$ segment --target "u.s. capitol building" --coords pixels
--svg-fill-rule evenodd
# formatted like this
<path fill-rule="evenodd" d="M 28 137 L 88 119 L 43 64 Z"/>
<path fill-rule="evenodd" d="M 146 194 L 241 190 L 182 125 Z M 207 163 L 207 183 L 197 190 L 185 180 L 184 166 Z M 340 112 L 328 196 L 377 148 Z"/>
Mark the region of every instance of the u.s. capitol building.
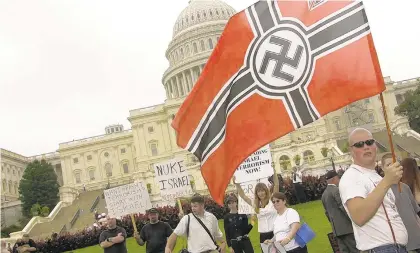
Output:
<path fill-rule="evenodd" d="M 124 129 L 122 125 L 112 125 L 105 128 L 105 134 L 58 144 L 57 152 L 38 156 L 51 161 L 59 178 L 61 200 L 70 204 L 83 188 L 90 191 L 132 182 L 142 179 L 150 188 L 150 194 L 153 201 L 160 200 L 159 191 L 154 182 L 153 164 L 180 156 L 183 157 L 197 191 L 205 193 L 207 188 L 200 174 L 198 161 L 193 155 L 177 147 L 175 133 L 171 126 L 174 115 L 200 75 L 228 20 L 236 11 L 224 2 L 217 0 L 196 1 L 192 0 L 179 16 L 173 28 L 173 35 L 166 51 L 169 67 L 163 74 L 162 83 L 166 92 L 166 99 L 163 103 L 145 108 L 133 109 L 129 111 L 128 119 L 132 129 Z M 380 100 L 376 97 L 372 97 L 333 112 L 313 123 L 274 141 L 270 146 L 274 165 L 277 171 L 286 173 L 297 163 L 314 168 L 313 173 L 322 173 L 325 167 L 330 165 L 332 157 L 336 164 L 350 164 L 350 158 L 346 151 L 345 140 L 349 130 L 357 126 L 367 127 L 375 133 L 375 137 L 382 145 L 383 151 L 387 150 L 387 143 L 384 120 Z M 394 82 L 386 76 L 387 89 L 384 93 L 391 127 L 397 137 L 395 140 L 402 150 L 408 150 L 412 152 L 410 143 L 419 141 L 420 135 L 410 129 L 407 119 L 394 114 L 394 108 L 404 100 L 403 94 L 408 90 L 415 89 L 420 83 L 419 79 Z M 26 164 L 37 157 L 28 158 L 2 149 L 2 202 L 18 200 L 17 186 Z"/>

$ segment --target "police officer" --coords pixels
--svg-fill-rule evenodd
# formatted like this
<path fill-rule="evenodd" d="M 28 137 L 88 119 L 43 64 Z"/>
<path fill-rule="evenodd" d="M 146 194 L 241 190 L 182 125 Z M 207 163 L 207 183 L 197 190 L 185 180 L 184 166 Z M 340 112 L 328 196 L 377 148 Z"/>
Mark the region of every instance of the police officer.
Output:
<path fill-rule="evenodd" d="M 248 234 L 252 230 L 252 225 L 248 223 L 248 218 L 246 214 L 238 214 L 238 201 L 236 195 L 232 195 L 228 197 L 226 202 L 230 211 L 224 218 L 224 226 L 227 244 L 231 253 L 253 253 L 254 251 L 250 240 Z"/>

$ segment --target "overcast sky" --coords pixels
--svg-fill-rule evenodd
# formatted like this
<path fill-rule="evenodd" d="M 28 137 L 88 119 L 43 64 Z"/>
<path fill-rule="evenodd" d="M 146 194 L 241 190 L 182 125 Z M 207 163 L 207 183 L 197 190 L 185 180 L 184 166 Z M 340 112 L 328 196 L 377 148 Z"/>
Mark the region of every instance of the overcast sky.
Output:
<path fill-rule="evenodd" d="M 178 15 L 188 4 L 188 0 L 119 0 L 49 0 L 0 0 L 0 147 L 28 156 L 49 152 L 56 151 L 59 143 L 103 134 L 105 126 L 121 122 L 127 130 L 130 126 L 128 120 L 129 110 L 163 103 L 166 94 L 160 80 L 168 65 L 164 54 L 171 39 L 173 27 Z M 416 0 L 366 0 L 365 4 L 384 76 L 390 76 L 394 80 L 403 80 L 420 76 L 419 60 L 420 56 L 420 33 L 418 32 L 420 1 Z M 256 1 L 256 0 L 224 0 L 239 12 Z"/>

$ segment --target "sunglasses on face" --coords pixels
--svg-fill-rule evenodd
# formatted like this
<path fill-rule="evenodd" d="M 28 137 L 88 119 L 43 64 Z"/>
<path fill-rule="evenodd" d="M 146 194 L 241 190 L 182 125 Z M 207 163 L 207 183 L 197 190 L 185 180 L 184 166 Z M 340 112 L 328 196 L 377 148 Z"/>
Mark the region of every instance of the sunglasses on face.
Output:
<path fill-rule="evenodd" d="M 360 141 L 353 144 L 352 147 L 361 148 L 363 148 L 365 144 L 368 146 L 372 146 L 375 142 L 375 140 L 374 139 L 370 139 L 365 141 Z"/>

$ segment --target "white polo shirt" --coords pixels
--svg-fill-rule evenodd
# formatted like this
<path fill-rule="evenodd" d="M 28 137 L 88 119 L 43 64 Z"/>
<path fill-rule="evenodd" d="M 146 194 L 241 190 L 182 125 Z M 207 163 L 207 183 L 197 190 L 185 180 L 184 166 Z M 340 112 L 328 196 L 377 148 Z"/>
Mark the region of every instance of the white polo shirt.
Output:
<path fill-rule="evenodd" d="M 180 221 L 174 231 L 177 236 L 186 236 L 187 226 L 188 220 L 188 216 L 190 216 L 189 232 L 188 243 L 188 251 L 192 253 L 198 253 L 210 250 L 215 250 L 216 246 L 215 245 L 208 234 L 202 226 L 196 219 L 192 214 L 184 216 Z M 219 227 L 217 219 L 212 213 L 205 211 L 203 217 L 197 216 L 206 226 L 212 235 L 215 240 L 223 240 L 223 235 Z"/>
<path fill-rule="evenodd" d="M 274 222 L 276 218 L 277 214 L 277 212 L 274 207 L 273 203 L 270 200 L 267 205 L 263 208 L 259 208 L 259 213 L 257 214 L 258 222 L 258 231 L 259 233 L 263 233 L 272 232 L 274 228 Z"/>
<path fill-rule="evenodd" d="M 294 173 L 296 174 L 296 180 L 294 176 L 293 177 L 293 183 L 302 183 L 302 176 L 303 178 L 302 172 L 298 171 Z"/>
<path fill-rule="evenodd" d="M 357 197 L 366 198 L 374 189 L 383 178 L 377 174 L 375 170 L 367 169 L 353 164 L 346 171 L 340 180 L 339 187 L 341 198 L 347 213 L 351 217 L 348 211 L 346 203 L 348 200 Z M 367 223 L 360 227 L 353 222 L 352 223 L 356 242 L 358 250 L 369 250 L 380 246 L 394 243 L 392 235 L 382 204 L 376 213 Z M 408 236 L 407 231 L 399 214 L 395 202 L 395 197 L 390 187 L 386 195 L 383 202 L 391 222 L 392 227 L 394 231 L 397 243 L 402 245 L 406 245 L 408 241 Z"/>

